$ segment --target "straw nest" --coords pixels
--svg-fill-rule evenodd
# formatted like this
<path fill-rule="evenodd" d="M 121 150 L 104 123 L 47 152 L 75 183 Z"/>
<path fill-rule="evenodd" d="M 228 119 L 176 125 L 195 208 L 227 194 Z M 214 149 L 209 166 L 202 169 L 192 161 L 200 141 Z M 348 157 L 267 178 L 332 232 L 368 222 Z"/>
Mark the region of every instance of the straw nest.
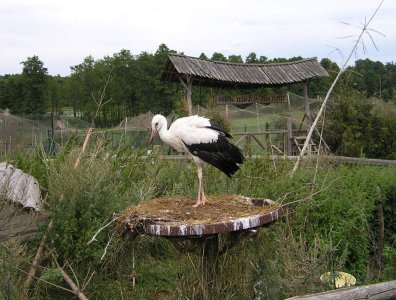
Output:
<path fill-rule="evenodd" d="M 127 208 L 124 212 L 118 219 L 118 228 L 121 233 L 125 233 L 136 230 L 146 225 L 163 225 L 178 226 L 187 225 L 191 226 L 198 225 L 205 225 L 219 223 L 226 223 L 238 219 L 256 215 L 269 213 L 279 207 L 279 204 L 270 200 L 256 199 L 233 195 L 220 195 L 218 196 L 210 196 L 205 205 L 195 208 L 191 205 L 195 204 L 195 200 L 181 196 L 157 198 L 139 203 L 138 205 Z"/>

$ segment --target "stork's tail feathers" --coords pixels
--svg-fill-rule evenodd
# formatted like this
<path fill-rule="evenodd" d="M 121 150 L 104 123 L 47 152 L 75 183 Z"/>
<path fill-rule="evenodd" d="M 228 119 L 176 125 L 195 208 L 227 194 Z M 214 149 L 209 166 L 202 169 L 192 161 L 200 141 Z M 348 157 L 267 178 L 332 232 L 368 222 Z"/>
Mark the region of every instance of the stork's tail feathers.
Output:
<path fill-rule="evenodd" d="M 230 145 L 230 150 L 225 152 L 217 153 L 219 154 L 215 156 L 217 157 L 212 157 L 210 161 L 207 162 L 211 164 L 220 170 L 230 178 L 240 169 L 239 164 L 242 164 L 245 158 L 244 157 L 239 148 L 238 148 L 232 144 L 228 144 Z"/>

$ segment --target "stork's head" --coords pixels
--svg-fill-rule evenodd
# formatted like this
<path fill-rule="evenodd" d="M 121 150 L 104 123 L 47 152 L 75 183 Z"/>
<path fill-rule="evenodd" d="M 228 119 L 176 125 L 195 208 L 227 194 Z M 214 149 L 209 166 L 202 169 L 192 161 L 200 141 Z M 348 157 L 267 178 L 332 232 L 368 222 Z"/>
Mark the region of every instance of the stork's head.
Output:
<path fill-rule="evenodd" d="M 158 114 L 154 116 L 151 123 L 152 129 L 151 135 L 150 138 L 150 145 L 158 132 L 159 131 L 165 126 L 165 129 L 167 124 L 166 118 L 162 115 Z"/>

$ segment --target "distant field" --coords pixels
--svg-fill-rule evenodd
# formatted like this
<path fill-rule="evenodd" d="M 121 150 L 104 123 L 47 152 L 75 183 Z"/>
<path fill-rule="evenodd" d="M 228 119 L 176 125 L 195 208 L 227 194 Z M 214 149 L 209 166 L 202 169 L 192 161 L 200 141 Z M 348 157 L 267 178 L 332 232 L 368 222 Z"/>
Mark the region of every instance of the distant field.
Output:
<path fill-rule="evenodd" d="M 258 132 L 265 131 L 266 127 L 266 123 L 268 123 L 270 129 L 284 129 L 286 126 L 286 115 L 259 115 L 259 117 L 253 116 L 255 117 L 235 118 L 231 118 L 230 121 L 231 132 Z M 291 116 L 293 123 L 296 128 L 299 128 L 300 124 L 303 119 L 304 113 L 303 111 L 295 111 L 291 112 Z"/>

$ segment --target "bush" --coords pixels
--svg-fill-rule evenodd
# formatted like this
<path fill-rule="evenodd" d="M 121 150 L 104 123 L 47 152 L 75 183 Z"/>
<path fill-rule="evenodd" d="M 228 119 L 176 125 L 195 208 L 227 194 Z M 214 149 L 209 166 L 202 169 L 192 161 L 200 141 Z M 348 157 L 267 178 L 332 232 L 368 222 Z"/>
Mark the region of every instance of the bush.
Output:
<path fill-rule="evenodd" d="M 324 137 L 325 140 L 330 147 L 332 151 L 339 155 L 357 157 L 362 157 L 392 159 L 396 159 L 396 137 L 394 133 L 396 130 L 396 125 L 395 116 L 390 117 L 383 114 L 378 114 L 378 103 L 374 105 L 375 102 L 371 102 L 358 96 L 348 97 L 341 96 L 337 98 L 333 99 L 327 110 Z"/>
<path fill-rule="evenodd" d="M 22 288 L 23 282 L 24 277 L 20 270 L 26 267 L 26 257 L 28 257 L 26 247 L 17 242 L 13 241 L 6 241 L 0 243 L 0 299 L 10 300 L 15 299 L 24 299 L 24 292 Z"/>

